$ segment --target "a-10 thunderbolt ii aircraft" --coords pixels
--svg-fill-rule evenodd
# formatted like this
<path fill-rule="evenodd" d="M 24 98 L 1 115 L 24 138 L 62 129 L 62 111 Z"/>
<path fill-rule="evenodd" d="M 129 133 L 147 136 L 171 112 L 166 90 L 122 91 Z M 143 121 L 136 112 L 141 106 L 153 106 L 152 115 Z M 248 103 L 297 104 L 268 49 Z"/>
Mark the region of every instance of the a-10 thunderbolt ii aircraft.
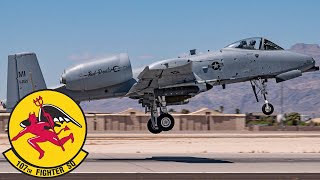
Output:
<path fill-rule="evenodd" d="M 198 54 L 192 49 L 189 56 L 169 59 L 159 61 L 147 66 L 135 78 L 134 76 L 129 58 L 127 54 L 122 54 L 99 60 L 78 65 L 74 67 L 64 71 L 60 79 L 61 85 L 54 89 L 70 96 L 77 102 L 107 98 L 124 97 L 135 99 L 144 107 L 146 112 L 150 112 L 151 117 L 147 124 L 149 131 L 153 133 L 158 133 L 171 130 L 174 125 L 174 118 L 167 112 L 167 106 L 186 104 L 189 99 L 202 92 L 208 91 L 214 86 L 221 85 L 224 89 L 227 84 L 248 81 L 250 81 L 256 101 L 259 101 L 258 94 L 265 100 L 262 109 L 264 114 L 269 115 L 273 113 L 274 109 L 272 105 L 267 99 L 267 83 L 268 79 L 275 79 L 277 83 L 301 76 L 305 72 L 316 71 L 320 69 L 315 65 L 315 61 L 312 57 L 284 50 L 284 49 L 267 39 L 259 37 L 255 37 L 242 40 L 235 42 L 216 52 L 209 52 Z M 33 91 L 47 88 L 35 53 L 21 53 L 8 56 L 7 99 L 5 106 L 10 112 L 17 102 L 26 95 Z"/>

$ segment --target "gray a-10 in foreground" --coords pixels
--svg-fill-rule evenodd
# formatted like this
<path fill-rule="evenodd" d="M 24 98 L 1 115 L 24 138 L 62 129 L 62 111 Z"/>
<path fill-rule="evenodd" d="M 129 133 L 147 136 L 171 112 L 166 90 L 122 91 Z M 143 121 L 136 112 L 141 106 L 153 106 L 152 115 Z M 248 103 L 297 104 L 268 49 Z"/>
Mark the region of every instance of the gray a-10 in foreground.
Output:
<path fill-rule="evenodd" d="M 191 50 L 189 56 L 163 60 L 147 66 L 135 77 L 132 71 L 130 60 L 127 54 L 121 54 L 92 62 L 81 64 L 65 71 L 60 78 L 61 85 L 54 89 L 69 95 L 78 102 L 99 99 L 121 97 L 128 97 L 136 100 L 145 108 L 146 112 L 151 112 L 151 117 L 147 125 L 150 132 L 154 133 L 158 133 L 171 130 L 174 125 L 174 118 L 167 112 L 167 106 L 186 104 L 189 99 L 202 92 L 208 91 L 214 86 L 221 85 L 224 89 L 227 84 L 248 81 L 250 81 L 256 100 L 259 101 L 258 96 L 260 93 L 264 100 L 264 104 L 262 110 L 264 114 L 269 115 L 273 113 L 274 109 L 272 105 L 267 99 L 267 80 L 274 78 L 277 83 L 301 76 L 303 72 L 317 71 L 320 68 L 315 66 L 315 60 L 311 57 L 305 55 L 287 51 L 274 43 L 264 38 L 258 37 L 241 40 L 231 44 L 216 52 L 209 52 L 201 54 L 196 54 L 195 50 Z M 21 53 L 8 56 L 7 96 L 6 107 L 9 112 L 21 98 L 33 91 L 47 88 L 35 53 Z"/>

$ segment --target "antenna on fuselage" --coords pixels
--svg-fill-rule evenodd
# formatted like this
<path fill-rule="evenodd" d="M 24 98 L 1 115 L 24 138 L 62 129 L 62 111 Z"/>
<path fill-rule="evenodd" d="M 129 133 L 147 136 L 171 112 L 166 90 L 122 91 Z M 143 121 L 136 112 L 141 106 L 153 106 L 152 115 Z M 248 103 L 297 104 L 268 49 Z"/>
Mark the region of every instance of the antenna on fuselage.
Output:
<path fill-rule="evenodd" d="M 189 51 L 190 53 L 190 55 L 196 55 L 196 49 L 193 49 Z"/>

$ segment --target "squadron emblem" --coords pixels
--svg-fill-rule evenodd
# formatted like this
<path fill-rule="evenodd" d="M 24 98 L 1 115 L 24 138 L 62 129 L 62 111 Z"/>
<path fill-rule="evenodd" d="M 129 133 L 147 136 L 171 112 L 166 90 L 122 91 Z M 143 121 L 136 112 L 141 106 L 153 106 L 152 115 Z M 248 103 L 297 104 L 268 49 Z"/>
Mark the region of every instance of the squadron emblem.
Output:
<path fill-rule="evenodd" d="M 18 103 L 12 112 L 9 121 L 9 129 L 8 134 L 12 148 L 3 153 L 6 158 L 15 168 L 24 173 L 32 176 L 43 177 L 56 177 L 67 173 L 74 169 L 84 160 L 88 153 L 82 149 L 86 136 L 86 124 L 85 117 L 80 107 L 69 97 L 59 92 L 48 90 L 43 90 L 29 94 Z"/>

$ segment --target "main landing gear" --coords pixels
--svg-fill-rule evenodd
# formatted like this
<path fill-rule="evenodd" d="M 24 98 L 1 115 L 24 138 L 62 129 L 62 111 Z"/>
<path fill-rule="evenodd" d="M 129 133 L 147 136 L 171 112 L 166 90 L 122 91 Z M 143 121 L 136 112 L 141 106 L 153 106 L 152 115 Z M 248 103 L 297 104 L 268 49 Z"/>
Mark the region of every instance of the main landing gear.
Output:
<path fill-rule="evenodd" d="M 150 105 L 151 106 L 147 108 L 151 113 L 151 119 L 148 121 L 147 126 L 148 129 L 151 133 L 156 134 L 157 134 L 163 131 L 170 131 L 174 126 L 174 118 L 168 113 L 166 105 L 165 96 L 159 96 L 157 101 L 154 97 L 152 97 Z M 160 116 L 158 116 L 158 103 L 160 107 Z"/>
<path fill-rule="evenodd" d="M 157 119 L 157 123 L 158 127 L 156 128 L 152 123 L 151 118 L 148 122 L 147 125 L 148 129 L 151 133 L 156 134 L 161 133 L 163 131 L 170 131 L 174 126 L 174 118 L 169 114 L 162 113 Z"/>
<path fill-rule="evenodd" d="M 250 82 L 256 99 L 258 103 L 259 102 L 258 95 L 256 95 L 260 93 L 263 97 L 265 101 L 265 103 L 262 107 L 262 112 L 266 115 L 270 115 L 274 112 L 274 108 L 272 104 L 268 102 L 266 95 L 267 94 L 268 94 L 266 87 L 267 89 L 267 79 L 263 79 L 259 78 L 260 79 L 252 80 Z M 256 88 L 258 88 L 258 92 L 257 93 Z"/>

